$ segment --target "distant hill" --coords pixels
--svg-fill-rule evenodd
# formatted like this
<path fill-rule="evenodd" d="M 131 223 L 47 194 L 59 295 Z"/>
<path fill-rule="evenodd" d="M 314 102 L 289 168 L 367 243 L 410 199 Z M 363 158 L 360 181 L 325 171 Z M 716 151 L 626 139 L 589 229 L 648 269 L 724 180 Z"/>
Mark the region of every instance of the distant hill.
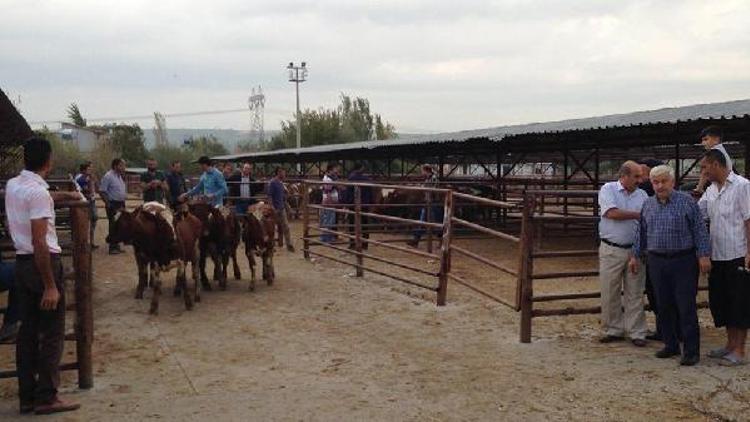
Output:
<path fill-rule="evenodd" d="M 182 145 L 183 141 L 190 137 L 208 136 L 213 135 L 231 152 L 238 143 L 245 142 L 250 139 L 251 132 L 247 130 L 223 129 L 197 129 L 167 128 L 167 136 L 171 145 Z M 143 128 L 147 148 L 152 148 L 155 143 L 155 137 L 152 128 Z M 266 139 L 270 140 L 279 131 L 272 130 L 265 132 Z M 253 141 L 257 142 L 257 138 Z"/>

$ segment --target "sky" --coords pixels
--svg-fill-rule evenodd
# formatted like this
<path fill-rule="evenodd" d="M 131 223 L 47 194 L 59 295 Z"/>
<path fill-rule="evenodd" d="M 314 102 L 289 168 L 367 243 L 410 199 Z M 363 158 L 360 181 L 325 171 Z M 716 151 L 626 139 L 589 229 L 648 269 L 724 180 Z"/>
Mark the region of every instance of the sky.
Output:
<path fill-rule="evenodd" d="M 369 98 L 372 108 L 404 133 L 448 131 L 599 115 L 675 106 L 750 98 L 750 0 L 681 1 L 663 0 L 539 0 L 383 1 L 327 0 L 303 1 L 275 0 L 146 1 L 136 0 L 0 0 L 0 87 L 14 98 L 20 97 L 20 110 L 30 122 L 63 120 L 69 103 L 76 102 L 86 118 L 121 117 L 246 108 L 251 87 L 261 85 L 266 96 L 265 129 L 277 129 L 281 120 L 293 117 L 295 105 L 294 85 L 287 80 L 286 64 L 306 60 L 309 70 L 308 80 L 300 85 L 301 108 L 336 107 L 340 93 Z M 167 117 L 167 127 L 250 129 L 250 111 L 205 116 Z M 153 128 L 153 119 L 139 119 L 143 128 Z"/>

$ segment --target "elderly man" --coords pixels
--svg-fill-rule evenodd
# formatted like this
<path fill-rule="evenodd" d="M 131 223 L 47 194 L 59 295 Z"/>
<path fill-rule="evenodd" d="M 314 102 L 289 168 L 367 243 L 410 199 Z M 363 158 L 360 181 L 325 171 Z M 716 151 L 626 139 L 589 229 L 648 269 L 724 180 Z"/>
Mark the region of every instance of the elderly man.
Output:
<path fill-rule="evenodd" d="M 235 205 L 235 211 L 240 215 L 245 215 L 249 207 L 257 202 L 255 197 L 262 189 L 253 177 L 253 167 L 250 162 L 246 162 L 242 165 L 240 173 L 232 174 L 227 181 L 232 201 Z"/>
<path fill-rule="evenodd" d="M 746 272 L 750 264 L 749 243 L 750 237 L 750 181 L 730 171 L 725 155 L 720 150 L 709 150 L 701 162 L 701 170 L 711 184 L 698 203 L 704 217 L 709 221 L 711 246 L 711 272 L 709 278 L 709 299 L 711 312 L 716 327 L 726 327 L 727 341 L 725 346 L 707 353 L 709 357 L 720 359 L 722 364 L 733 366 L 745 364 L 745 343 L 750 322 L 750 280 Z"/>
<path fill-rule="evenodd" d="M 602 310 L 601 319 L 604 335 L 599 341 L 603 343 L 622 340 L 627 332 L 634 346 L 641 347 L 646 345 L 646 326 L 643 302 L 643 294 L 645 283 L 645 269 L 641 266 L 634 274 L 628 271 L 630 252 L 633 246 L 643 204 L 649 196 L 638 187 L 642 177 L 640 165 L 633 161 L 626 161 L 620 168 L 618 181 L 610 182 L 602 186 L 598 199 L 601 218 L 599 226 L 599 234 L 601 241 L 599 249 L 599 260 Z"/>
<path fill-rule="evenodd" d="M 643 206 L 629 264 L 632 273 L 640 270 L 640 258 L 648 255 L 648 271 L 654 285 L 660 313 L 658 322 L 664 343 L 664 348 L 656 353 L 656 358 L 667 358 L 680 355 L 677 321 L 679 315 L 679 327 L 683 341 L 681 365 L 692 366 L 699 362 L 700 337 L 698 323 L 696 299 L 699 269 L 703 274 L 710 270 L 710 246 L 706 227 L 697 204 L 687 195 L 674 190 L 675 181 L 673 169 L 665 164 L 651 169 L 650 176 L 656 195 L 647 199 Z"/>
<path fill-rule="evenodd" d="M 227 185 L 222 173 L 212 165 L 210 158 L 206 156 L 199 157 L 198 163 L 203 171 L 197 184 L 187 192 L 179 196 L 179 201 L 183 201 L 188 197 L 202 195 L 211 204 L 215 207 L 221 207 L 228 190 Z"/>

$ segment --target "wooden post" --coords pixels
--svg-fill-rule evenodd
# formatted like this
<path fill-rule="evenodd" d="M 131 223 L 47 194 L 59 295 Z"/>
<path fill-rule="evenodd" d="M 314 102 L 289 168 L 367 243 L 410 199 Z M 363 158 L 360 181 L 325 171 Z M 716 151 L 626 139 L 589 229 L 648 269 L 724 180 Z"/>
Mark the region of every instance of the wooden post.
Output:
<path fill-rule="evenodd" d="M 425 221 L 432 222 L 432 198 L 433 192 L 426 192 L 426 198 Z M 427 252 L 432 254 L 433 250 L 433 232 L 430 226 L 426 227 L 427 233 Z"/>
<path fill-rule="evenodd" d="M 362 210 L 361 199 L 361 186 L 354 186 L 355 202 L 355 222 L 354 220 L 355 228 L 355 249 L 357 253 L 356 258 L 357 265 L 356 272 L 356 276 L 359 277 L 363 276 L 362 234 L 362 218 L 361 214 Z"/>
<path fill-rule="evenodd" d="M 71 205 L 70 212 L 73 254 L 72 258 L 75 275 L 75 309 L 76 313 L 75 322 L 77 364 L 78 368 L 79 387 L 83 389 L 93 388 L 93 365 L 92 356 L 93 334 L 92 262 L 90 235 L 90 210 L 87 203 L 82 202 Z"/>
<path fill-rule="evenodd" d="M 520 252 L 519 273 L 517 285 L 517 308 L 520 308 L 521 315 L 520 328 L 520 342 L 525 343 L 531 343 L 531 336 L 533 304 L 532 300 L 533 296 L 533 262 L 532 258 L 533 250 L 534 228 L 533 216 L 535 205 L 535 197 L 531 194 L 526 193 L 524 198 L 522 214 L 522 223 L 520 241 Z"/>
<path fill-rule="evenodd" d="M 310 220 L 308 204 L 309 206 L 309 191 L 308 184 L 304 181 L 301 186 L 302 192 L 302 209 L 303 231 L 303 254 L 305 259 L 309 260 L 310 256 L 309 251 L 310 243 L 308 239 L 309 235 L 309 218 Z"/>
<path fill-rule="evenodd" d="M 447 295 L 448 276 L 451 268 L 451 255 L 452 219 L 454 208 L 453 191 L 446 192 L 444 207 L 444 217 L 442 234 L 440 270 L 438 283 L 437 298 L 437 306 L 442 306 L 446 305 Z"/>

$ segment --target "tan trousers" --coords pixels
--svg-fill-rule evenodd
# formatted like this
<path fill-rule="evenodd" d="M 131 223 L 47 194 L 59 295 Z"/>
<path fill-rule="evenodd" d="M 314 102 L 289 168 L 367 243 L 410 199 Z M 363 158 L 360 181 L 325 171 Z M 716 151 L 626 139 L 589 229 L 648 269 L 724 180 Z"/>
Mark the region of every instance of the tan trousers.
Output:
<path fill-rule="evenodd" d="M 601 294 L 601 304 L 602 312 L 601 317 L 602 327 L 605 335 L 622 336 L 628 334 L 631 339 L 644 339 L 647 331 L 645 317 L 643 296 L 645 285 L 645 265 L 640 261 L 638 274 L 632 274 L 627 267 L 631 250 L 614 247 L 602 242 L 599 249 L 599 263 Z"/>

